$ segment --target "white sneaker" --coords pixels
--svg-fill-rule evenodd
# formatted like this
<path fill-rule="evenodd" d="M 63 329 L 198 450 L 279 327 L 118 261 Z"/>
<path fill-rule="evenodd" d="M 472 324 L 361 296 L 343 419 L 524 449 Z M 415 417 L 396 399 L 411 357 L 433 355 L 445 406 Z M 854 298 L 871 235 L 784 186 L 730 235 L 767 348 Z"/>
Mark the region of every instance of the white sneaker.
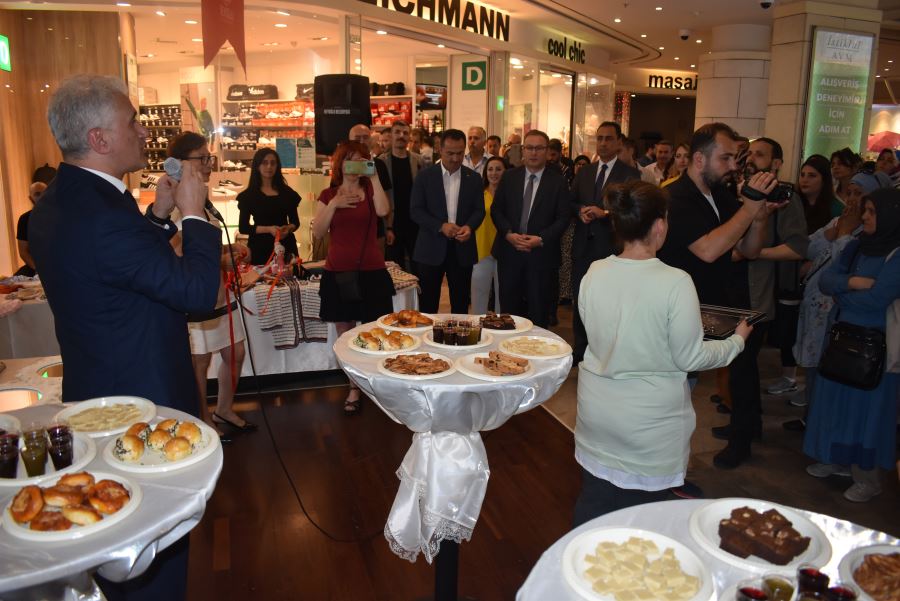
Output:
<path fill-rule="evenodd" d="M 819 478 L 825 478 L 832 475 L 846 476 L 850 476 L 850 472 L 847 467 L 836 464 L 815 463 L 808 466 L 806 470 L 809 475 Z"/>
<path fill-rule="evenodd" d="M 796 380 L 783 376 L 766 388 L 766 392 L 771 395 L 780 395 L 795 392 L 799 389 L 798 388 Z"/>
<path fill-rule="evenodd" d="M 844 498 L 852 502 L 863 503 L 867 502 L 882 492 L 880 486 L 867 483 L 856 482 L 843 493 Z"/>

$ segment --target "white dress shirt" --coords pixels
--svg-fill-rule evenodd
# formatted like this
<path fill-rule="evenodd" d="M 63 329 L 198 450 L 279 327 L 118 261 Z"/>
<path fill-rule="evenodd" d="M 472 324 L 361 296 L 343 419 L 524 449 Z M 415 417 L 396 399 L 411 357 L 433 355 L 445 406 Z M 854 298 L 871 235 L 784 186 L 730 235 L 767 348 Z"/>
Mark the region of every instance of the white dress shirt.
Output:
<path fill-rule="evenodd" d="M 481 175 L 483 175 L 483 171 L 486 165 L 488 160 L 494 156 L 489 153 L 485 152 L 480 160 L 477 164 L 473 164 L 472 160 L 471 155 L 467 153 L 464 157 L 463 161 L 463 165 L 475 171 Z"/>
<path fill-rule="evenodd" d="M 653 185 L 659 186 L 665 178 L 664 170 L 659 168 L 658 163 L 654 162 L 647 166 L 641 168 L 642 180 Z"/>
<path fill-rule="evenodd" d="M 451 173 L 441 164 L 443 184 L 445 194 L 448 218 L 449 223 L 456 223 L 459 196 L 461 180 L 461 168 L 458 168 L 455 172 Z"/>
<path fill-rule="evenodd" d="M 609 177 L 612 170 L 617 161 L 617 156 L 614 156 L 611 160 L 607 162 L 603 162 L 602 160 L 597 160 L 597 173 L 595 183 L 599 180 L 599 178 L 603 165 L 607 166 L 606 172 L 604 176 L 605 177 L 604 186 Z"/>

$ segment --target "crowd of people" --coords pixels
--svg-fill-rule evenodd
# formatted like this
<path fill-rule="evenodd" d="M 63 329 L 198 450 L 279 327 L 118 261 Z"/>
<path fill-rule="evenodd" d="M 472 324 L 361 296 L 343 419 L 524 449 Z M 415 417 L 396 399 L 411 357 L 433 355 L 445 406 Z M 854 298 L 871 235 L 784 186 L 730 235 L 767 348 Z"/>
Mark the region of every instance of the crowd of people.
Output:
<path fill-rule="evenodd" d="M 573 300 L 574 359 L 578 367 L 576 460 L 584 470 L 584 485 L 575 510 L 576 524 L 618 508 L 663 498 L 684 486 L 695 418 L 690 396 L 700 371 L 719 369 L 719 397 L 731 423 L 711 432 L 727 444 L 713 459 L 717 468 L 733 469 L 749 459 L 762 430 L 758 353 L 768 339 L 780 350 L 783 375 L 768 390 L 783 393 L 798 389 L 797 367 L 805 370 L 806 390 L 792 401 L 807 408 L 805 417 L 784 427 L 804 431 L 803 451 L 815 461 L 806 470 L 813 477 L 849 474 L 853 482 L 843 496 L 861 503 L 880 493 L 880 469 L 894 468 L 900 381 L 900 326 L 889 328 L 900 294 L 900 192 L 892 185 L 897 161 L 890 149 L 868 164 L 848 148 L 805 159 L 794 190 L 778 182 L 785 154 L 776 139 L 745 139 L 724 123 L 705 124 L 683 145 L 660 140 L 639 160 L 617 122 L 603 122 L 596 130 L 596 155 L 565 158 L 562 143 L 535 129 L 502 140 L 479 126 L 447 130 L 432 140 L 400 120 L 375 135 L 366 125 L 355 125 L 331 157 L 331 182 L 317 197 L 313 236 L 330 239 L 320 291 L 322 319 L 336 324 L 338 334 L 391 311 L 394 292 L 385 257 L 419 276 L 421 310 L 436 313 L 445 278 L 453 313 L 500 311 L 528 317 L 536 326 L 551 327 L 561 298 Z M 196 414 L 198 402 L 187 390 L 206 400 L 206 373 L 212 353 L 222 355 L 218 403 L 209 423 L 244 430 L 255 428 L 230 407 L 244 349 L 233 318 L 236 262 L 266 263 L 275 252 L 296 253 L 299 196 L 285 181 L 277 152 L 262 148 L 255 155 L 249 185 L 239 196 L 240 229 L 250 244 L 221 247 L 221 225 L 207 208 L 207 185 L 213 159 L 205 138 L 189 132 L 170 142 L 169 154 L 183 162 L 182 179 L 160 178 L 154 203 L 141 216 L 121 178 L 145 165 L 143 146 L 147 135 L 119 81 L 83 75 L 63 83 L 50 99 L 49 122 L 65 160 L 48 186 L 32 186 L 35 207 L 21 229 L 27 263 L 39 273 L 52 309 L 66 372 L 62 390 L 65 402 L 127 393 Z M 819 370 L 836 322 L 887 335 L 888 368 L 865 390 Z M 753 327 L 742 322 L 726 340 L 705 341 L 700 304 L 751 310 L 765 314 Z M 159 568 L 175 572 L 168 580 L 183 586 L 187 549 L 185 541 L 168 549 Z M 350 416 L 360 410 L 360 391 L 351 387 L 343 409 Z"/>

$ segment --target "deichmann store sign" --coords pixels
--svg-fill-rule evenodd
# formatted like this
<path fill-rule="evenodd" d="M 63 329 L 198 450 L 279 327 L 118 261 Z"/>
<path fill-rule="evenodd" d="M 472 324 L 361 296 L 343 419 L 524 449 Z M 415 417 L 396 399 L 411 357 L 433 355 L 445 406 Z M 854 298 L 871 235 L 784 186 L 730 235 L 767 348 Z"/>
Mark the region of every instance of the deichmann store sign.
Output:
<path fill-rule="evenodd" d="M 498 10 L 477 4 L 468 0 L 359 0 L 365 3 L 392 11 L 411 15 L 445 25 L 509 43 L 509 15 Z"/>
<path fill-rule="evenodd" d="M 813 154 L 828 156 L 834 151 L 845 147 L 860 150 L 865 116 L 868 109 L 867 98 L 870 80 L 874 35 L 868 34 L 843 32 L 817 28 L 814 35 L 813 51 L 803 152 L 802 156 L 807 157 Z"/>
<path fill-rule="evenodd" d="M 8 38 L 4 35 L 0 35 L 0 70 L 11 71 L 11 58 L 9 42 Z"/>

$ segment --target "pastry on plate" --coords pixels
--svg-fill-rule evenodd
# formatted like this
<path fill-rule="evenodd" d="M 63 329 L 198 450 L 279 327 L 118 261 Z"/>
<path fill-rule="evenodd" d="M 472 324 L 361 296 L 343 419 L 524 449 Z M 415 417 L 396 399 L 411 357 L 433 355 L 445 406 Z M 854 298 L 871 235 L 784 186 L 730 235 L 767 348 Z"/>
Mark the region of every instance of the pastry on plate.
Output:
<path fill-rule="evenodd" d="M 191 452 L 192 448 L 188 439 L 181 437 L 175 437 L 166 443 L 164 450 L 166 458 L 170 461 L 176 461 L 187 457 Z"/>

